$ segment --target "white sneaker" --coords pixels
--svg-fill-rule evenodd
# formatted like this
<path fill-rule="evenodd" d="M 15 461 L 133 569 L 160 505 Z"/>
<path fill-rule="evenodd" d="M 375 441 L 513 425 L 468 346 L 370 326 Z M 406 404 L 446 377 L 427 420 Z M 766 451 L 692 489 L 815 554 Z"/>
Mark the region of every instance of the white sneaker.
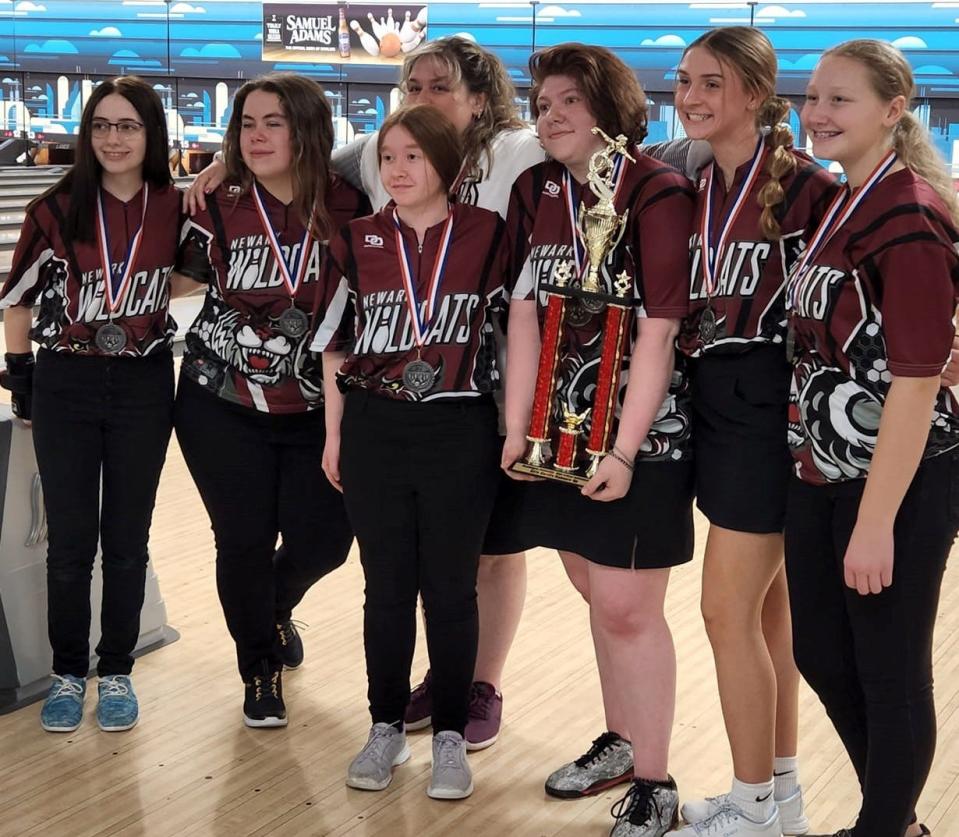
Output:
<path fill-rule="evenodd" d="M 380 722 L 372 726 L 367 743 L 349 765 L 346 783 L 350 787 L 366 790 L 383 790 L 392 782 L 392 768 L 410 759 L 410 751 L 407 745 L 405 731 L 399 731 L 393 725 Z"/>
<path fill-rule="evenodd" d="M 801 785 L 793 794 L 784 800 L 776 800 L 780 815 L 782 834 L 786 837 L 795 837 L 806 834 L 809 830 L 809 822 L 804 813 L 804 801 Z M 681 813 L 685 821 L 690 824 L 698 823 L 717 813 L 721 808 L 729 803 L 729 793 L 713 797 L 688 801 L 681 806 Z"/>
<path fill-rule="evenodd" d="M 770 818 L 764 822 L 758 822 L 750 818 L 735 804 L 727 802 L 707 818 L 674 831 L 668 833 L 674 837 L 781 837 L 782 833 L 778 810 L 774 810 Z"/>
<path fill-rule="evenodd" d="M 432 752 L 433 756 L 431 780 L 427 790 L 427 794 L 430 798 L 451 800 L 466 798 L 472 794 L 474 789 L 471 769 L 467 761 L 465 740 L 458 732 L 445 730 L 433 735 Z"/>

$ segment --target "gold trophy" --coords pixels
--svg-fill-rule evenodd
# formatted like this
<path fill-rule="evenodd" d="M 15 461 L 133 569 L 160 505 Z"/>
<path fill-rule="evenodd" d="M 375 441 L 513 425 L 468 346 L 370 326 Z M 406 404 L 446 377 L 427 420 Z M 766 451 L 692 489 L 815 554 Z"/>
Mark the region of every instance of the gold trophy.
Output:
<path fill-rule="evenodd" d="M 609 252 L 618 244 L 625 230 L 629 212 L 627 208 L 620 216 L 616 212 L 614 202 L 616 185 L 613 181 L 615 170 L 614 154 L 618 154 L 635 163 L 627 148 L 628 139 L 623 135 L 618 135 L 614 141 L 597 126 L 592 128 L 592 132 L 602 138 L 606 143 L 605 147 L 590 157 L 587 178 L 590 189 L 599 199 L 597 203 L 587 209 L 581 203 L 578 215 L 579 231 L 587 253 L 589 264 L 588 274 L 582 282 L 582 290 L 587 293 L 598 294 L 604 293 L 599 283 L 599 270 Z"/>
<path fill-rule="evenodd" d="M 572 285 L 574 262 L 556 263 L 550 282 L 541 287 L 548 299 L 541 334 L 541 348 L 527 441 L 527 455 L 512 466 L 518 472 L 556 481 L 582 485 L 591 477 L 608 450 L 624 352 L 628 342 L 632 305 L 633 278 L 625 271 L 619 273 L 610 292 L 600 285 L 599 270 L 625 233 L 629 210 L 617 215 L 614 202 L 625 159 L 617 171 L 616 154 L 635 163 L 628 151 L 628 139 L 621 134 L 614 140 L 596 126 L 591 130 L 605 141 L 605 147 L 590 156 L 587 183 L 599 202 L 586 210 L 581 203 L 576 226 L 588 258 L 589 269 L 580 286 Z M 601 342 L 593 404 L 576 414 L 565 401 L 565 394 L 557 391 L 557 376 L 566 352 L 569 328 L 581 328 L 604 310 Z M 577 441 L 585 434 L 585 452 Z M 580 312 L 586 313 L 585 321 L 578 321 Z"/>

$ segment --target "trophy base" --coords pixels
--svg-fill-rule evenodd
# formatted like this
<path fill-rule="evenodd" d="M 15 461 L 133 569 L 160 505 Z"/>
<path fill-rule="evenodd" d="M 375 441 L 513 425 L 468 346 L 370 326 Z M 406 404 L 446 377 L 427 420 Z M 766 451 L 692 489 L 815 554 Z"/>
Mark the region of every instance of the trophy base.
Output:
<path fill-rule="evenodd" d="M 523 461 L 519 461 L 513 464 L 512 469 L 517 472 L 526 474 L 544 479 L 580 486 L 584 485 L 589 481 L 588 477 L 572 472 L 566 472 L 550 467 L 531 465 Z"/>
<path fill-rule="evenodd" d="M 593 314 L 603 311 L 607 305 L 614 305 L 622 307 L 630 306 L 630 301 L 624 297 L 606 293 L 585 291 L 579 287 L 560 286 L 555 284 L 541 285 L 541 289 L 549 293 L 579 301 Z"/>

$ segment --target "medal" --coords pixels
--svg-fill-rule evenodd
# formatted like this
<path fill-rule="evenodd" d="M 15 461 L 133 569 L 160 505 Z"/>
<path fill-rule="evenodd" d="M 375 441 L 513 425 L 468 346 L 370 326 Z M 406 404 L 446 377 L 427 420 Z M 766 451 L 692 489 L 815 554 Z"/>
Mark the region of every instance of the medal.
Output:
<path fill-rule="evenodd" d="M 306 313 L 292 304 L 306 271 L 313 242 L 310 226 L 313 216 L 312 212 L 298 251 L 291 248 L 290 252 L 291 258 L 296 254 L 292 262 L 288 262 L 279 243 L 277 236 L 260 196 L 258 184 L 255 180 L 251 191 L 262 227 L 266 235 L 278 269 L 291 300 L 291 307 L 283 311 L 278 318 L 278 330 L 285 336 L 293 340 L 298 340 L 306 334 L 309 328 L 309 319 Z"/>
<path fill-rule="evenodd" d="M 424 394 L 434 387 L 437 375 L 436 371 L 428 362 L 418 359 L 408 362 L 404 368 L 402 376 L 404 387 L 415 394 Z"/>
<path fill-rule="evenodd" d="M 761 171 L 766 154 L 765 138 L 760 135 L 754 152 L 749 172 L 741 184 L 725 218 L 721 221 L 718 241 L 711 247 L 713 208 L 712 199 L 715 162 L 710 165 L 705 187 L 706 197 L 700 232 L 701 262 L 703 273 L 703 283 L 707 298 L 707 304 L 700 321 L 699 331 L 702 342 L 708 344 L 715 340 L 717 332 L 717 320 L 715 312 L 712 308 L 712 300 L 718 288 L 723 254 L 735 223 Z"/>
<path fill-rule="evenodd" d="M 785 342 L 785 352 L 787 361 L 791 364 L 794 362 L 795 356 L 795 329 L 791 316 L 787 323 L 787 332 Z"/>
<path fill-rule="evenodd" d="M 442 284 L 453 231 L 453 212 L 450 208 L 444 227 L 427 290 L 425 303 L 421 306 L 417 296 L 410 259 L 396 209 L 393 213 L 397 254 L 414 341 L 417 348 L 417 359 L 406 363 L 402 377 L 405 389 L 419 396 L 432 389 L 437 383 L 438 371 L 421 358 L 421 352 L 438 306 L 437 302 Z"/>
<path fill-rule="evenodd" d="M 123 263 L 119 271 L 113 271 L 111 263 L 111 250 L 108 227 L 106 223 L 102 192 L 98 190 L 97 201 L 97 243 L 104 280 L 104 303 L 111 321 L 99 327 L 95 334 L 94 342 L 98 349 L 107 354 L 117 354 L 126 347 L 128 340 L 126 332 L 112 321 L 114 312 L 120 308 L 130 284 L 142 238 L 149 197 L 149 185 L 144 183 L 140 225 L 129 242 Z"/>
<path fill-rule="evenodd" d="M 715 312 L 712 307 L 708 305 L 702 312 L 699 325 L 699 335 L 702 342 L 707 345 L 710 344 L 715 340 L 717 332 L 717 322 Z"/>
<path fill-rule="evenodd" d="M 95 337 L 95 343 L 98 349 L 107 354 L 116 354 L 122 351 L 125 347 L 127 343 L 127 335 L 121 327 L 112 322 L 108 322 L 100 327 L 96 332 Z"/>
<path fill-rule="evenodd" d="M 287 337 L 293 340 L 297 340 L 305 335 L 309 327 L 309 319 L 306 313 L 300 309 L 293 306 L 282 312 L 278 320 L 278 324 L 280 332 Z"/>

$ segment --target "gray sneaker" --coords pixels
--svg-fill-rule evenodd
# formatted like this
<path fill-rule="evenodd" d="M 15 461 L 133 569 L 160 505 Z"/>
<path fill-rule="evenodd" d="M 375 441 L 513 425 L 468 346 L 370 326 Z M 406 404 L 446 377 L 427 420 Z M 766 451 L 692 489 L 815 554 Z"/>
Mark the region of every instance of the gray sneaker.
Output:
<path fill-rule="evenodd" d="M 781 821 L 781 830 L 784 837 L 796 837 L 807 834 L 809 830 L 809 823 L 804 811 L 804 801 L 801 785 L 792 795 L 785 799 L 776 801 Z M 697 824 L 713 816 L 730 802 L 729 793 L 718 796 L 689 800 L 681 805 L 681 815 L 687 824 Z"/>
<path fill-rule="evenodd" d="M 670 776 L 666 782 L 660 782 L 634 778 L 625 796 L 612 806 L 611 813 L 616 821 L 610 833 L 610 837 L 664 837 L 678 822 L 678 793 L 674 780 Z"/>
<path fill-rule="evenodd" d="M 567 799 L 579 798 L 599 793 L 615 785 L 631 781 L 633 776 L 633 753 L 631 744 L 614 732 L 605 732 L 594 741 L 586 753 L 574 761 L 563 766 L 551 774 L 545 783 L 545 792 L 550 796 Z"/>
<path fill-rule="evenodd" d="M 410 759 L 410 751 L 407 744 L 405 731 L 400 731 L 390 724 L 381 722 L 373 725 L 365 746 L 349 765 L 346 783 L 350 787 L 366 790 L 384 790 L 392 780 L 392 768 Z"/>
<path fill-rule="evenodd" d="M 433 799 L 461 799 L 471 796 L 474 788 L 471 769 L 467 761 L 465 740 L 459 733 L 447 730 L 434 734 L 432 742 L 433 759 L 431 780 L 426 794 Z"/>

